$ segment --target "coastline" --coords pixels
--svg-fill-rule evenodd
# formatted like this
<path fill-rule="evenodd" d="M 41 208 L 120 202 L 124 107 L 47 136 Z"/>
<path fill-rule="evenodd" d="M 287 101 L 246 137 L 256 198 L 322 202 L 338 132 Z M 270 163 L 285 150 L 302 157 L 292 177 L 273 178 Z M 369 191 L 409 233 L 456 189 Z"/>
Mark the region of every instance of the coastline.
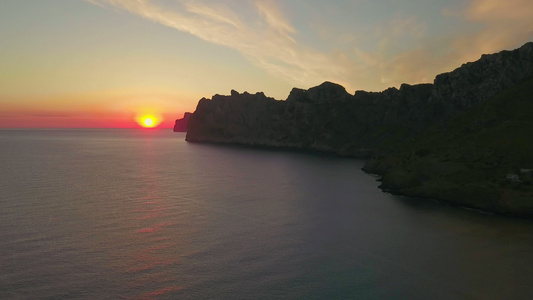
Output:
<path fill-rule="evenodd" d="M 216 143 L 248 147 L 305 152 L 316 152 L 368 160 L 363 171 L 381 176 L 381 190 L 395 194 L 435 200 L 495 213 L 520 217 L 533 217 L 533 171 L 521 174 L 521 170 L 533 170 L 533 120 L 528 112 L 533 110 L 533 41 L 520 48 L 482 56 L 478 61 L 467 63 L 451 72 L 438 75 L 433 84 L 403 85 L 398 89 L 390 88 L 381 92 L 357 91 L 351 95 L 339 84 L 327 82 L 307 90 L 294 88 L 285 101 L 268 98 L 261 92 L 254 94 L 231 91 L 231 95 L 215 95 L 210 99 L 202 98 L 188 121 L 186 141 L 197 143 Z"/>

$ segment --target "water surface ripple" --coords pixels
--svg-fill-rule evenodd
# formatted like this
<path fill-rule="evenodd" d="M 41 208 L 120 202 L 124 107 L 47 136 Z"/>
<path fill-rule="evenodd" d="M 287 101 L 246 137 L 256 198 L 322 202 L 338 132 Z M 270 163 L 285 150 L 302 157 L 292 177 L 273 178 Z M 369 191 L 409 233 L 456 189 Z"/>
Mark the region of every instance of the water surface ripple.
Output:
<path fill-rule="evenodd" d="M 0 299 L 533 299 L 533 222 L 478 213 L 432 202 L 394 196 L 380 192 L 374 177 L 360 171 L 363 161 L 326 156 L 185 143 L 184 135 L 160 130 L 1 130 L 0 136 Z"/>

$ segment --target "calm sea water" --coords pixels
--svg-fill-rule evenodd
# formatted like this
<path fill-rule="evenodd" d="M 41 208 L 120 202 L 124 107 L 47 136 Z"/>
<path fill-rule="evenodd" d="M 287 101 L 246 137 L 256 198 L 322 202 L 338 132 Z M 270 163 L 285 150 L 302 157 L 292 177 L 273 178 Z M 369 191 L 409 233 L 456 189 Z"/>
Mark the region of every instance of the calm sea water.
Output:
<path fill-rule="evenodd" d="M 0 299 L 533 299 L 533 222 L 488 215 L 431 202 L 393 196 L 379 191 L 375 178 L 360 171 L 364 161 L 325 156 L 186 143 L 183 134 L 160 130 L 2 130 L 0 136 Z"/>

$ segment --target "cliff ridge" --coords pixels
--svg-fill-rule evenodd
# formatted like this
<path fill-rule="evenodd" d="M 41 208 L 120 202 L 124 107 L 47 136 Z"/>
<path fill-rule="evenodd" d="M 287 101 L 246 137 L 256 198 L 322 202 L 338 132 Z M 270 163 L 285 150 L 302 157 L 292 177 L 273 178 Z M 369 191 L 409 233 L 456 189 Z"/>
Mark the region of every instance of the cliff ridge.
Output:
<path fill-rule="evenodd" d="M 464 64 L 453 71 L 436 76 L 434 82 L 414 85 L 402 84 L 399 89 L 392 87 L 380 92 L 356 91 L 353 95 L 337 84 L 328 81 L 307 90 L 294 87 L 286 100 L 276 100 L 261 93 L 251 94 L 232 91 L 230 96 L 215 95 L 210 99 L 202 98 L 189 120 L 186 140 L 190 142 L 209 142 L 272 147 L 326 152 L 351 157 L 364 157 L 370 159 L 365 167 L 366 171 L 382 175 L 382 188 L 392 192 L 412 196 L 428 197 L 471 207 L 510 214 L 533 216 L 533 190 L 527 173 L 511 184 L 505 179 L 507 174 L 517 173 L 519 169 L 533 169 L 533 143 L 528 142 L 533 134 L 533 125 L 527 112 L 533 111 L 533 43 L 529 42 L 517 49 L 483 56 L 477 61 Z"/>

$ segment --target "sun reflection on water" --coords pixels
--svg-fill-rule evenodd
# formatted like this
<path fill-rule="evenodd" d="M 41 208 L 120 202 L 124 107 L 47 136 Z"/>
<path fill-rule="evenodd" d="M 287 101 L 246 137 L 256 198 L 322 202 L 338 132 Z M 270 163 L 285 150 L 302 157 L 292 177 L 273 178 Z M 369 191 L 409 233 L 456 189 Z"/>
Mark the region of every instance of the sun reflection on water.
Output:
<path fill-rule="evenodd" d="M 134 212 L 136 224 L 133 234 L 135 242 L 143 246 L 129 256 L 132 260 L 131 265 L 123 271 L 131 277 L 131 290 L 138 290 L 139 294 L 133 298 L 146 299 L 151 299 L 182 290 L 183 286 L 176 285 L 177 278 L 173 274 L 179 261 L 174 252 L 176 246 L 169 228 L 177 223 L 170 218 L 168 198 L 163 190 L 160 172 L 161 163 L 154 154 L 154 140 L 147 137 L 139 152 L 139 196 Z"/>

